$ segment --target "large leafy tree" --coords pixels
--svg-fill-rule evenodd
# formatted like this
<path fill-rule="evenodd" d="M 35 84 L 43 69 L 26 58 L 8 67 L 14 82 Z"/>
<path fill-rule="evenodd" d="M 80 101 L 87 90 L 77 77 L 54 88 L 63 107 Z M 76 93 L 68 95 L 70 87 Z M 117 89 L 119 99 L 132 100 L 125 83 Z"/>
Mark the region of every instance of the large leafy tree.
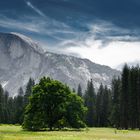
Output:
<path fill-rule="evenodd" d="M 71 93 L 71 91 L 68 86 L 65 85 L 58 81 L 43 77 L 40 81 L 33 89 L 33 93 L 31 97 L 28 105 L 26 108 L 24 119 L 23 128 L 30 130 L 39 130 L 44 129 L 47 127 L 51 130 L 54 128 L 71 127 L 78 128 L 83 127 L 85 126 L 84 121 L 84 116 L 86 109 L 83 104 L 83 100 L 75 94 Z"/>

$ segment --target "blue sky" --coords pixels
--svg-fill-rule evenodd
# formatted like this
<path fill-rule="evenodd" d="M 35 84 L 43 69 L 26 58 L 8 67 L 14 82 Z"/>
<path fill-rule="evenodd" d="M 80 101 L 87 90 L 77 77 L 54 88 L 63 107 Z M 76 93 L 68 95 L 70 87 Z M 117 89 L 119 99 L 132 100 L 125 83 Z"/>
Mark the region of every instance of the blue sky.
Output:
<path fill-rule="evenodd" d="M 68 54 L 84 58 L 87 58 L 96 63 L 107 65 L 113 68 L 119 68 L 122 64 L 126 62 L 132 64 L 140 63 L 140 0 L 0 0 L 0 32 L 16 32 L 21 33 L 30 37 L 39 42 L 41 46 L 47 50 L 55 52 L 60 53 Z"/>

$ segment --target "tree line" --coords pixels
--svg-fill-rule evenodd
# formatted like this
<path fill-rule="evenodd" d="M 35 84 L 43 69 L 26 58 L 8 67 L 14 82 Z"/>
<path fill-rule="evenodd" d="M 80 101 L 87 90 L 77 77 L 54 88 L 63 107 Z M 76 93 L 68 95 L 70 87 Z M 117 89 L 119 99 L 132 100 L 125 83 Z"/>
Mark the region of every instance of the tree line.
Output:
<path fill-rule="evenodd" d="M 125 65 L 122 72 L 121 78 L 117 78 L 113 80 L 112 85 L 112 108 L 111 117 L 112 123 L 115 127 L 125 129 L 132 129 L 139 128 L 140 130 L 140 68 L 139 66 L 133 67 L 129 67 L 126 65 Z"/>
<path fill-rule="evenodd" d="M 134 67 L 130 67 L 126 64 L 123 69 L 122 72 L 121 76 L 116 78 L 114 77 L 112 81 L 111 87 L 110 89 L 105 86 L 101 84 L 97 93 L 95 91 L 92 82 L 92 80 L 88 82 L 87 90 L 86 91 L 83 97 L 85 101 L 85 104 L 88 108 L 88 112 L 86 120 L 88 126 L 92 126 L 104 127 L 108 126 L 113 127 L 120 129 L 136 129 L 136 128 L 140 129 L 140 67 L 138 66 Z"/>
<path fill-rule="evenodd" d="M 21 86 L 18 91 L 18 95 L 14 97 L 9 96 L 9 95 L 8 91 L 4 91 L 2 87 L 2 85 L 0 85 L 0 124 L 22 124 L 23 122 L 24 112 L 25 108 L 29 102 L 29 96 L 31 96 L 32 92 L 32 87 L 33 87 L 35 83 L 33 79 L 31 78 L 30 78 L 27 84 L 26 89 L 24 94 L 24 92 Z"/>
<path fill-rule="evenodd" d="M 105 85 L 101 84 L 98 90 L 95 90 L 93 81 L 92 79 L 87 82 L 87 87 L 85 91 L 83 91 L 81 85 L 79 84 L 77 91 L 76 90 L 78 96 L 79 96 L 83 99 L 85 107 L 87 107 L 87 111 L 85 117 L 83 114 L 83 119 L 84 119 L 87 126 L 92 127 L 114 127 L 122 129 L 132 129 L 139 128 L 140 130 L 140 70 L 139 66 L 135 67 L 129 67 L 125 65 L 122 71 L 122 73 L 120 77 L 114 77 L 112 81 L 111 88 L 109 88 Z M 22 124 L 23 122 L 25 108 L 28 104 L 29 102 L 29 98 L 32 94 L 32 88 L 35 84 L 33 79 L 30 78 L 30 79 L 26 87 L 25 93 L 24 93 L 22 88 L 19 89 L 18 94 L 15 98 L 9 97 L 8 92 L 3 90 L 1 85 L 0 88 L 0 123 L 8 123 L 15 124 L 17 123 Z"/>

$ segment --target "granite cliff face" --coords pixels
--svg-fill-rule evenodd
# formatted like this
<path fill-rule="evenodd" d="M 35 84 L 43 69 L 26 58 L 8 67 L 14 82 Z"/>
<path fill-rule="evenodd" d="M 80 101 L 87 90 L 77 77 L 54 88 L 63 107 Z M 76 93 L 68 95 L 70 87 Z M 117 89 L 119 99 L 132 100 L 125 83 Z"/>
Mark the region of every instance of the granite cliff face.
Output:
<path fill-rule="evenodd" d="M 17 94 L 17 91 L 20 86 L 25 87 L 30 77 L 34 78 L 37 83 L 39 79 L 44 76 L 49 76 L 53 78 L 61 81 L 68 84 L 71 88 L 73 88 L 77 89 L 78 84 L 80 83 L 85 90 L 87 81 L 88 80 L 92 78 L 96 89 L 101 83 L 108 85 L 109 87 L 113 76 L 116 75 L 116 76 L 120 74 L 118 71 L 114 70 L 109 67 L 96 64 L 86 59 L 77 58 L 75 57 L 57 54 L 52 53 L 48 52 L 44 52 L 39 45 L 29 38 L 23 35 L 16 33 L 0 33 L 0 82 L 5 89 L 9 91 L 10 95 L 13 96 Z"/>

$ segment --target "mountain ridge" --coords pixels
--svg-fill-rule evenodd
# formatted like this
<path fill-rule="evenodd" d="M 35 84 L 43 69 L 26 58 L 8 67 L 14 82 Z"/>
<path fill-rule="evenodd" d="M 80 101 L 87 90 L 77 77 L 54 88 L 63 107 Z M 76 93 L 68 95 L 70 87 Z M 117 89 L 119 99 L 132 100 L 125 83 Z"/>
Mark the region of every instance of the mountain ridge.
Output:
<path fill-rule="evenodd" d="M 17 90 L 21 87 L 25 87 L 30 77 L 32 77 L 37 82 L 41 77 L 45 76 L 49 76 L 54 79 L 59 80 L 67 84 L 72 88 L 73 88 L 77 89 L 78 83 L 79 85 L 80 83 L 84 90 L 85 90 L 87 82 L 87 80 L 92 79 L 96 89 L 97 88 L 99 87 L 100 83 L 107 84 L 105 85 L 110 86 L 111 80 L 114 75 L 118 76 L 121 73 L 118 71 L 110 68 L 110 67 L 94 63 L 87 59 L 77 58 L 77 57 L 58 54 L 53 53 L 49 52 L 45 52 L 40 46 L 31 39 L 23 35 L 15 33 L 0 33 L 0 66 L 1 64 L 0 71 L 0 82 L 3 86 L 5 89 L 9 91 L 11 96 L 13 96 L 17 94 Z"/>

